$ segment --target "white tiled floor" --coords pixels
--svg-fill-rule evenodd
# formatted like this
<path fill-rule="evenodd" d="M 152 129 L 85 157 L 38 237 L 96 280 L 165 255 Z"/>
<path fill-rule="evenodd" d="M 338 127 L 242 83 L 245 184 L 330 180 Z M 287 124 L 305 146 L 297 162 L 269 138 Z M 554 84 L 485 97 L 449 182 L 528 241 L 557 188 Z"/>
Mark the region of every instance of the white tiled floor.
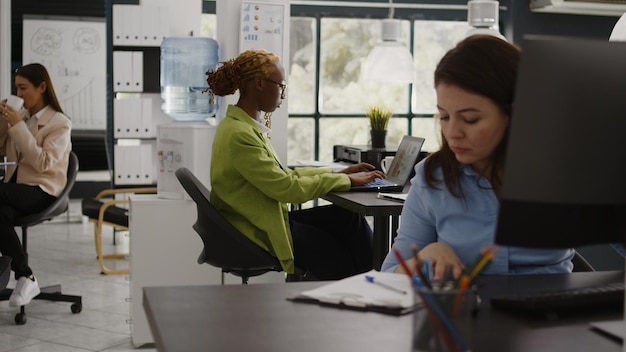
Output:
<path fill-rule="evenodd" d="M 69 216 L 62 215 L 53 221 L 39 225 L 29 229 L 28 244 L 30 265 L 42 286 L 62 283 L 63 293 L 82 295 L 84 309 L 78 314 L 71 314 L 70 303 L 61 302 L 33 301 L 26 308 L 27 321 L 25 325 L 16 325 L 13 318 L 20 309 L 9 307 L 7 301 L 0 302 L 0 352 L 36 352 L 137 351 L 131 343 L 129 319 L 129 283 L 127 275 L 101 275 L 95 253 L 93 237 L 93 224 L 82 220 L 79 201 L 72 201 Z M 128 236 L 124 233 L 117 234 L 117 245 L 113 247 L 112 232 L 105 234 L 103 242 L 109 251 L 116 250 L 123 252 L 128 250 Z M 111 268 L 128 266 L 127 261 L 107 263 Z M 155 351 L 154 346 L 142 346 L 140 351 L 150 352 Z M 7 287 L 14 287 L 13 277 Z"/>

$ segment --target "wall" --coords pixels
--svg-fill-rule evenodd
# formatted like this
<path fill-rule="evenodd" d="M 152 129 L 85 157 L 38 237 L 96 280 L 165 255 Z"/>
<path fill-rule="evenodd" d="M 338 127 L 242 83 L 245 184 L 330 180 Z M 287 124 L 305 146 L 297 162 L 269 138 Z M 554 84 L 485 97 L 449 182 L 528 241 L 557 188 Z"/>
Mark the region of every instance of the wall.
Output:
<path fill-rule="evenodd" d="M 619 17 L 563 14 L 535 13 L 529 10 L 528 1 L 512 0 L 500 1 L 501 5 L 507 6 L 509 10 L 501 19 L 507 22 L 507 37 L 511 38 L 510 34 L 512 34 L 513 42 L 521 46 L 524 35 L 545 35 L 579 37 L 593 39 L 607 39 Z"/>

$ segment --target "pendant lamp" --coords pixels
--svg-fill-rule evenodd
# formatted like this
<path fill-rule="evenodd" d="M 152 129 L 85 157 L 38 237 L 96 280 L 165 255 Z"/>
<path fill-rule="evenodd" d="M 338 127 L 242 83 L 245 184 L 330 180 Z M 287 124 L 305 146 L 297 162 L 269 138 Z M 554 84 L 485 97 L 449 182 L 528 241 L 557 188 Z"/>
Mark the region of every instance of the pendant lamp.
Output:
<path fill-rule="evenodd" d="M 483 34 L 495 36 L 505 40 L 507 39 L 499 32 L 499 2 L 492 0 L 470 0 L 468 3 L 468 23 L 472 28 L 467 32 L 466 36 L 469 36 L 479 34 Z"/>
<path fill-rule="evenodd" d="M 393 18 L 393 9 L 392 0 L 390 0 L 390 9 L 388 18 L 382 20 L 382 42 L 373 48 L 367 57 L 362 69 L 363 78 L 367 80 L 401 83 L 412 83 L 415 73 L 413 58 L 409 50 L 401 40 L 401 21 Z"/>

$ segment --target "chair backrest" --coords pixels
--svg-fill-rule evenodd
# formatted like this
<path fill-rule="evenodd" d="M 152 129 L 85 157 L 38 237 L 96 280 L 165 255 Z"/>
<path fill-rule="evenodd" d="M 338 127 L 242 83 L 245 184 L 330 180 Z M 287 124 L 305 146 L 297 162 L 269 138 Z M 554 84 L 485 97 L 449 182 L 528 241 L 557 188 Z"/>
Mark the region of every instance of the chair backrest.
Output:
<path fill-rule="evenodd" d="M 72 151 L 70 151 L 67 175 L 67 181 L 65 186 L 61 193 L 53 203 L 45 209 L 40 212 L 23 216 L 18 218 L 14 221 L 14 225 L 23 227 L 36 225 L 44 221 L 50 220 L 68 210 L 69 204 L 69 194 L 75 182 L 79 167 L 79 163 L 76 154 Z"/>
<path fill-rule="evenodd" d="M 226 220 L 222 214 L 210 203 L 210 191 L 195 176 L 191 171 L 184 167 L 176 170 L 175 174 L 182 186 L 197 205 L 197 220 L 193 227 L 200 236 L 204 244 L 204 262 L 240 276 L 254 276 L 269 271 L 283 271 L 277 258 L 273 256 L 250 240 Z"/>

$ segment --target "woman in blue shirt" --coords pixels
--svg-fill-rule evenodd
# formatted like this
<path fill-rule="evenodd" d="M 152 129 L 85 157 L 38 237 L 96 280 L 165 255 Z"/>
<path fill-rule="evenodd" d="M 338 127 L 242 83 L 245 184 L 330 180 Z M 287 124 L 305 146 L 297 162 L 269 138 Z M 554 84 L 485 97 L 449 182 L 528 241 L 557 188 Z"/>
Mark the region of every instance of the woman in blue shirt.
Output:
<path fill-rule="evenodd" d="M 407 261 L 409 268 L 417 267 L 411 246 L 417 245 L 419 259 L 428 259 L 432 265 L 433 279 L 441 279 L 447 267 L 451 267 L 453 276 L 459 278 L 466 265 L 470 264 L 480 251 L 494 242 L 506 144 L 511 115 L 516 76 L 521 52 L 517 47 L 499 38 L 485 35 L 475 35 L 462 40 L 442 58 L 436 69 L 434 78 L 442 139 L 441 148 L 415 166 L 416 175 L 411 181 L 411 187 L 401 215 L 401 223 L 393 245 Z M 496 257 L 482 273 L 487 274 L 516 274 L 572 272 L 573 249 L 535 249 L 498 246 Z M 391 252 L 383 262 L 382 271 L 404 272 Z"/>

